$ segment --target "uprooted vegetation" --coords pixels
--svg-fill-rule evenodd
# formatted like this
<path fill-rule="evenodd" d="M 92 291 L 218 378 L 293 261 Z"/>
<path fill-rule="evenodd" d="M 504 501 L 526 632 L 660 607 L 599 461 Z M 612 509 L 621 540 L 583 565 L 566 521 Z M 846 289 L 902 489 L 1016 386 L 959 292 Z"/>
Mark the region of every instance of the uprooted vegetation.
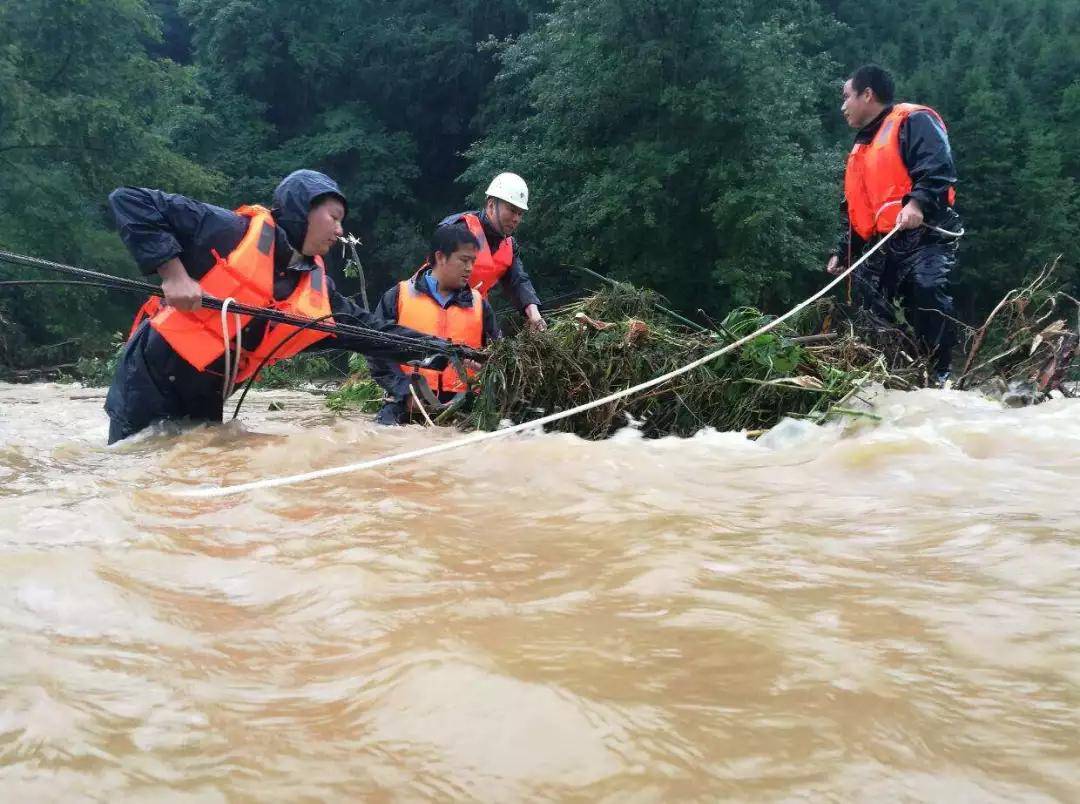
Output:
<path fill-rule="evenodd" d="M 909 391 L 927 384 L 927 367 L 901 326 L 884 326 L 827 299 L 741 347 L 662 385 L 556 422 L 550 428 L 600 440 L 629 424 L 649 437 L 690 435 L 707 427 L 719 430 L 765 431 L 787 416 L 821 422 L 838 415 L 866 415 L 864 407 L 852 403 L 868 385 Z M 542 333 L 523 332 L 495 343 L 478 379 L 479 393 L 470 411 L 429 412 L 435 423 L 489 430 L 578 406 L 672 371 L 762 327 L 771 318 L 751 308 L 737 308 L 712 329 L 696 329 L 672 317 L 657 294 L 620 283 L 549 313 L 549 329 Z M 1077 352 L 1076 321 L 1080 304 L 1053 284 L 1054 266 L 1049 266 L 1028 285 L 1009 294 L 979 329 L 969 329 L 956 388 L 979 388 L 1038 402 L 1052 392 L 1067 393 L 1071 359 Z M 356 399 L 370 412 L 382 394 L 370 380 L 360 373 L 330 403 L 340 410 Z"/>
<path fill-rule="evenodd" d="M 1080 350 L 1080 302 L 1057 283 L 1056 262 L 1044 269 L 1029 283 L 1006 294 L 980 327 L 971 331 L 963 365 L 955 387 L 979 389 L 1004 397 L 1013 404 L 1028 404 L 1040 401 L 1053 393 L 1070 394 L 1070 384 L 1077 380 L 1077 366 L 1072 363 Z"/>
<path fill-rule="evenodd" d="M 857 339 L 852 332 L 818 334 L 835 312 L 827 303 L 807 310 L 800 319 L 753 338 L 744 346 L 657 387 L 556 423 L 553 427 L 595 440 L 631 423 L 647 436 L 690 435 L 706 427 L 722 430 L 768 429 L 786 415 L 822 421 L 869 382 L 903 389 L 914 386 L 915 370 L 894 368 L 886 354 Z M 481 391 L 466 424 L 490 430 L 505 420 L 516 422 L 576 406 L 672 371 L 758 329 L 770 319 L 752 308 L 736 308 L 712 331 L 697 331 L 674 321 L 661 309 L 659 296 L 626 286 L 606 289 L 554 313 L 547 333 L 524 333 L 496 343 L 479 378 Z"/>
<path fill-rule="evenodd" d="M 821 333 L 839 318 L 832 304 L 824 302 L 805 311 L 799 319 L 756 337 L 739 349 L 648 391 L 584 412 L 552 425 L 588 439 L 602 439 L 628 424 L 639 428 L 645 436 L 690 435 L 706 427 L 722 430 L 753 430 L 769 428 L 786 415 L 818 421 L 848 410 L 843 406 L 864 386 L 875 383 L 891 388 L 911 389 L 921 383 L 921 367 L 859 340 L 849 322 L 837 328 L 841 331 Z M 658 294 L 619 284 L 549 313 L 549 329 L 542 333 L 523 332 L 495 343 L 478 380 L 480 391 L 470 412 L 431 413 L 437 423 L 492 430 L 507 421 L 517 423 L 557 411 L 566 410 L 667 373 L 756 330 L 770 319 L 756 310 L 742 307 L 731 312 L 714 330 L 694 329 L 669 317 Z M 370 405 L 370 381 L 358 376 L 342 396 L 361 397 Z M 341 409 L 345 400 L 332 397 L 332 404 Z"/>

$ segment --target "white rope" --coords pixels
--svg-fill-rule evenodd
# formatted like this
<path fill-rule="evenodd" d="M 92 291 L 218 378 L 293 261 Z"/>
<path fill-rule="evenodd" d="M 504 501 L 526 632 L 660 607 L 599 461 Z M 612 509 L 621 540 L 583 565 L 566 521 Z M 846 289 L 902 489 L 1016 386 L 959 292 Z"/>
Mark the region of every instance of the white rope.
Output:
<path fill-rule="evenodd" d="M 958 232 L 949 231 L 936 226 L 932 226 L 925 224 L 921 224 L 926 228 L 947 236 L 959 239 L 965 235 L 965 231 L 962 227 Z"/>
<path fill-rule="evenodd" d="M 959 239 L 965 235 L 965 231 L 962 227 L 959 232 L 950 231 L 924 223 L 920 226 L 939 233 L 943 235 Z M 885 209 L 894 205 L 899 206 L 903 202 L 899 200 L 887 202 L 880 207 L 875 216 L 875 223 Z"/>
<path fill-rule="evenodd" d="M 232 297 L 228 297 L 223 301 L 221 309 L 221 323 L 224 349 L 223 356 L 223 400 L 227 400 L 235 389 L 236 379 L 239 370 L 241 357 L 241 320 L 239 314 L 234 314 L 236 326 L 235 347 L 235 360 L 230 353 L 230 347 L 227 316 L 229 305 L 236 300 Z"/>
<path fill-rule="evenodd" d="M 706 364 L 773 329 L 822 297 L 884 245 L 899 230 L 896 226 L 857 261 L 817 292 L 781 316 L 772 320 L 753 332 L 692 362 L 658 377 L 571 409 L 559 412 L 499 430 L 475 433 L 456 440 L 419 449 L 337 467 L 328 468 L 295 475 L 266 479 L 224 487 L 192 489 L 173 492 L 176 496 L 191 498 L 216 498 L 250 491 L 294 484 L 356 472 L 433 455 L 534 429 L 607 404 L 657 386 Z"/>
<path fill-rule="evenodd" d="M 414 402 L 419 409 L 428 426 L 435 427 L 434 423 L 429 416 L 420 399 L 413 385 L 410 382 L 409 390 Z"/>
<path fill-rule="evenodd" d="M 874 217 L 874 223 L 876 224 L 882 213 L 888 208 L 892 206 L 902 206 L 902 200 L 896 200 L 887 202 L 880 207 L 876 213 Z"/>
<path fill-rule="evenodd" d="M 227 400 L 228 396 L 227 391 L 230 383 L 231 359 L 227 314 L 228 308 L 233 299 L 230 297 L 225 299 L 220 310 L 221 326 L 223 341 L 223 391 L 222 389 L 223 400 Z"/>

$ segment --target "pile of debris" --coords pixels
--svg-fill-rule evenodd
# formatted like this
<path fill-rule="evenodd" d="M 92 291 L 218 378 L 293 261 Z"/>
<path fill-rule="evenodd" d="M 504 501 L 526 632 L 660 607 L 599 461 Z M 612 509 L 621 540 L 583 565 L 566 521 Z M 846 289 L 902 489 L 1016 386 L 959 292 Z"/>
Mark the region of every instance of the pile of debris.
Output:
<path fill-rule="evenodd" d="M 1010 291 L 996 306 L 982 325 L 971 333 L 962 370 L 954 386 L 959 389 L 970 388 L 1000 399 L 1008 406 L 1035 404 L 1055 395 L 1074 396 L 1077 366 L 1072 362 L 1080 352 L 1080 301 L 1064 291 L 1055 280 L 1058 262 L 1047 267 L 1026 286 Z"/>
<path fill-rule="evenodd" d="M 787 416 L 820 423 L 837 416 L 872 416 L 858 397 L 870 385 L 908 391 L 927 385 L 927 366 L 901 325 L 885 325 L 843 305 L 825 299 L 797 317 L 729 353 L 653 389 L 561 420 L 550 426 L 589 439 L 603 439 L 629 425 L 648 437 L 689 436 L 707 427 L 722 431 L 765 431 Z M 665 374 L 761 328 L 771 318 L 752 308 L 738 308 L 711 329 L 696 326 L 664 307 L 662 296 L 624 284 L 617 284 L 547 314 L 549 329 L 541 333 L 525 331 L 491 345 L 489 359 L 477 378 L 479 391 L 471 407 L 454 406 L 431 415 L 435 423 L 487 430 L 569 409 Z M 979 328 L 968 332 L 966 355 L 953 387 L 980 390 L 1012 404 L 1031 404 L 1057 394 L 1069 394 L 1070 364 L 1078 349 L 1079 303 L 1051 282 L 1055 266 L 1050 266 L 1029 284 L 1008 294 Z M 329 400 L 335 408 L 359 407 L 371 411 L 378 407 L 382 391 L 361 371 Z"/>
<path fill-rule="evenodd" d="M 798 319 L 759 336 L 740 348 L 656 388 L 558 422 L 552 426 L 591 439 L 603 439 L 624 426 L 633 426 L 649 437 L 688 436 L 707 427 L 719 430 L 765 430 L 787 415 L 821 422 L 832 415 L 858 412 L 843 407 L 863 387 L 875 383 L 891 388 L 910 389 L 918 385 L 921 367 L 911 364 L 898 369 L 889 355 L 859 339 L 849 324 L 844 332 L 824 332 L 837 317 L 838 310 L 826 302 L 809 309 Z M 515 423 L 574 407 L 671 371 L 758 329 L 771 319 L 752 308 L 736 308 L 713 330 L 693 329 L 672 318 L 656 294 L 620 284 L 549 314 L 549 329 L 542 333 L 523 333 L 496 343 L 479 378 L 480 394 L 462 425 L 490 430 L 507 421 Z"/>

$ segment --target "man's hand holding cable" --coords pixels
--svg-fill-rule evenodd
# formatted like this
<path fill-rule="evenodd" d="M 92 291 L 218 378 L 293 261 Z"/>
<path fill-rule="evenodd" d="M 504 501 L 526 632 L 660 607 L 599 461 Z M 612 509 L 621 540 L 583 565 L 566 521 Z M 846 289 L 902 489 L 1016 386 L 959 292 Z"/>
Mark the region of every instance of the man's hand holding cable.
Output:
<path fill-rule="evenodd" d="M 452 344 L 453 356 L 462 361 L 467 367 L 476 370 L 482 367 L 481 363 L 486 359 L 486 355 L 481 351 L 464 346 Z M 441 371 L 451 364 L 451 357 L 447 354 L 436 354 L 419 361 L 413 361 L 409 364 L 422 368 Z"/>
<path fill-rule="evenodd" d="M 201 286 L 187 272 L 179 258 L 174 258 L 160 266 L 157 270 L 162 279 L 162 290 L 164 294 L 165 303 L 181 311 L 192 311 L 200 308 L 203 295 Z"/>
<path fill-rule="evenodd" d="M 459 355 L 468 369 L 479 370 L 487 359 L 487 354 L 480 350 L 473 349 L 469 347 L 460 347 Z"/>

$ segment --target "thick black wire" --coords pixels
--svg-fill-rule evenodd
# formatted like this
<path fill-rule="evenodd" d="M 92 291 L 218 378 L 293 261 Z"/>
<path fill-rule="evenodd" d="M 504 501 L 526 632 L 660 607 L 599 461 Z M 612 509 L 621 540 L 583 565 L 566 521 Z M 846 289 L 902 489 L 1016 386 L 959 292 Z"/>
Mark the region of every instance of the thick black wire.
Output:
<path fill-rule="evenodd" d="M 263 359 L 254 372 L 247 381 L 235 408 L 232 417 L 233 421 L 237 418 L 243 403 L 248 393 L 251 389 L 261 371 L 266 365 L 282 347 L 308 327 L 302 327 L 297 329 L 286 338 L 267 355 Z M 335 314 L 331 313 L 318 319 L 313 319 L 312 324 L 333 316 Z M 339 313 L 339 317 L 355 318 L 357 317 L 344 313 Z"/>
<path fill-rule="evenodd" d="M 333 316 L 332 313 L 311 321 L 307 326 L 298 328 L 280 343 L 269 353 L 264 357 L 254 372 L 247 381 L 235 408 L 232 417 L 233 421 L 237 418 L 243 403 L 249 391 L 252 387 L 260 372 L 279 350 L 295 337 L 306 329 L 310 328 L 314 324 L 322 321 Z"/>
<path fill-rule="evenodd" d="M 360 326 L 337 324 L 325 324 L 320 321 L 292 316 L 275 310 L 232 302 L 229 307 L 231 311 L 261 319 L 324 332 L 337 335 L 344 334 L 378 343 L 398 345 L 414 349 L 417 353 L 449 355 L 455 353 L 452 347 L 439 347 L 424 341 L 406 336 L 388 333 Z M 125 290 L 163 297 L 164 293 L 159 287 L 145 282 L 121 277 L 0 250 L 0 260 L 15 264 L 55 271 L 89 279 L 112 289 Z M 220 310 L 224 301 L 204 295 L 200 306 Z"/>
<path fill-rule="evenodd" d="M 44 285 L 71 285 L 90 286 L 110 289 L 113 287 L 107 283 L 73 280 L 4 280 L 0 282 L 0 286 L 21 286 Z"/>
<path fill-rule="evenodd" d="M 232 419 L 236 419 L 247 396 L 259 374 L 266 365 L 286 344 L 303 331 L 329 318 L 334 317 L 333 313 L 312 320 L 300 326 L 264 357 L 254 372 L 247 381 L 232 415 Z M 109 283 L 74 280 L 6 280 L 0 282 L 0 286 L 23 285 L 55 285 L 53 284 L 91 286 L 109 289 L 120 289 L 129 290 L 130 288 L 120 288 Z M 356 318 L 346 313 L 339 313 L 338 317 Z M 4 252 L 0 252 L 1 258 Z M 336 351 L 332 349 L 326 351 Z"/>

